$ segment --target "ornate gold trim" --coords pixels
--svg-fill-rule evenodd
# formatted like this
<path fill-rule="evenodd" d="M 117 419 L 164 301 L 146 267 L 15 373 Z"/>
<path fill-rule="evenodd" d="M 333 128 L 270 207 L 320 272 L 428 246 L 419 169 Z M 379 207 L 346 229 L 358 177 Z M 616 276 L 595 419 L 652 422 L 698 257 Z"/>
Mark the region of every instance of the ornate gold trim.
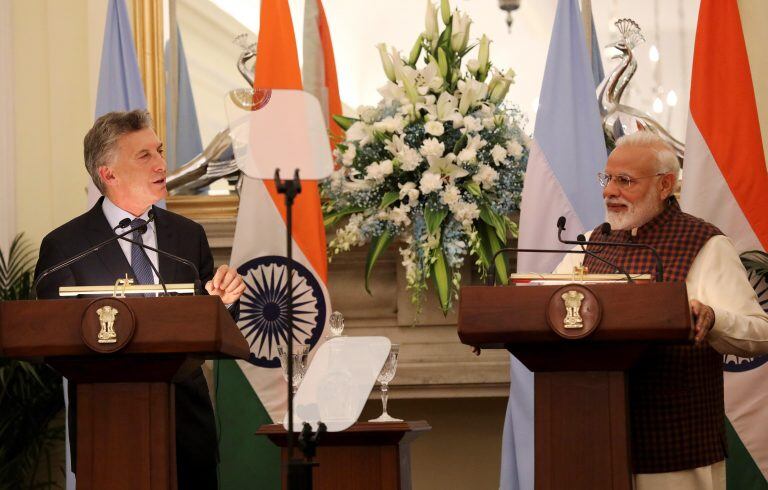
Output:
<path fill-rule="evenodd" d="M 239 203 L 239 197 L 235 195 L 218 196 L 198 195 L 177 195 L 175 196 L 169 196 L 166 201 L 168 210 L 175 212 L 193 220 L 229 219 L 236 220 Z"/>
<path fill-rule="evenodd" d="M 165 71 L 164 66 L 164 34 L 163 0 L 131 0 L 130 5 L 130 12 L 133 23 L 133 31 L 139 69 L 146 94 L 148 109 L 154 120 L 156 133 L 161 141 L 166 141 Z"/>

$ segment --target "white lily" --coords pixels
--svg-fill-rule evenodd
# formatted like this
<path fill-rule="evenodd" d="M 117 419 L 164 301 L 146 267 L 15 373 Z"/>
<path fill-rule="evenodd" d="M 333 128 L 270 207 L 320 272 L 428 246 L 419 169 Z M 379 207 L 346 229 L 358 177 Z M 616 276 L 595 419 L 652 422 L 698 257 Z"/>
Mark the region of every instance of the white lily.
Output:
<path fill-rule="evenodd" d="M 387 49 L 386 44 L 380 42 L 377 46 L 384 71 L 387 77 L 390 81 L 394 82 L 396 81 L 394 68 L 391 59 L 387 53 Z"/>
<path fill-rule="evenodd" d="M 442 86 L 444 81 L 440 74 L 440 70 L 438 64 L 433 60 L 431 60 L 425 67 L 418 71 L 416 82 L 418 85 L 418 90 L 421 95 L 425 95 L 429 91 L 438 91 Z"/>
<path fill-rule="evenodd" d="M 478 61 L 479 68 L 477 77 L 479 81 L 484 81 L 487 75 L 489 68 L 489 47 L 490 41 L 484 33 L 480 40 L 479 46 Z"/>
<path fill-rule="evenodd" d="M 383 97 L 386 104 L 388 105 L 395 101 L 402 101 L 403 99 L 407 100 L 407 97 L 403 88 L 397 84 L 389 81 L 383 86 L 378 89 L 379 94 Z"/>
<path fill-rule="evenodd" d="M 471 75 L 476 76 L 480 67 L 480 62 L 476 59 L 470 59 L 467 63 L 467 68 Z"/>
<path fill-rule="evenodd" d="M 453 14 L 452 19 L 451 44 L 451 48 L 455 53 L 459 53 L 465 49 L 468 43 L 471 20 L 469 16 L 456 10 Z"/>
<path fill-rule="evenodd" d="M 362 122 L 358 121 L 353 124 L 346 132 L 346 139 L 349 141 L 359 141 L 359 145 L 362 146 L 368 143 L 371 139 L 373 132 L 373 127 Z"/>
<path fill-rule="evenodd" d="M 504 99 L 512 83 L 514 83 L 515 72 L 511 69 L 503 74 L 499 71 L 495 70 L 489 89 L 490 94 L 489 99 L 492 104 L 497 104 Z"/>
<path fill-rule="evenodd" d="M 458 102 L 454 96 L 448 92 L 442 92 L 438 98 L 436 103 L 437 119 L 443 121 L 452 120 L 454 114 L 458 114 L 457 110 Z"/>
<path fill-rule="evenodd" d="M 459 110 L 462 115 L 466 115 L 470 108 L 477 102 L 485 98 L 487 94 L 488 88 L 486 84 L 470 78 L 470 79 L 458 82 L 458 88 L 462 94 L 459 105 Z"/>
<path fill-rule="evenodd" d="M 441 5 L 440 7 L 442 20 L 445 26 L 446 25 L 447 26 L 450 21 L 451 14 L 450 13 L 450 8 L 449 1 L 447 0 L 441 0 Z"/>
<path fill-rule="evenodd" d="M 436 42 L 439 36 L 439 32 L 437 22 L 437 11 L 435 6 L 431 0 L 428 0 L 425 18 L 425 27 L 424 38 L 428 40 L 432 43 Z"/>
<path fill-rule="evenodd" d="M 414 104 L 423 101 L 423 97 L 418 92 L 415 81 L 418 72 L 409 66 L 406 66 L 403 62 L 398 51 L 393 48 L 391 53 L 391 57 L 394 68 L 395 78 L 403 85 L 407 98 Z"/>
<path fill-rule="evenodd" d="M 464 177 L 469 174 L 465 169 L 453 163 L 457 157 L 451 153 L 450 153 L 443 157 L 435 157 L 433 156 L 427 157 L 430 166 L 427 172 L 438 174 L 452 182 L 456 179 Z"/>

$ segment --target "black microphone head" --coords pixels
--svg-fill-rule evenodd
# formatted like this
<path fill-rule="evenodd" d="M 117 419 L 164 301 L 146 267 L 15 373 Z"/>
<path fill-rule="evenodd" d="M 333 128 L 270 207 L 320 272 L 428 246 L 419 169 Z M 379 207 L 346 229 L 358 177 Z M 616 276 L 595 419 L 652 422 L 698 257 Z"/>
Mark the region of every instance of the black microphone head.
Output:
<path fill-rule="evenodd" d="M 154 220 L 155 218 L 154 208 L 150 208 L 148 212 L 148 222 L 150 222 Z"/>
<path fill-rule="evenodd" d="M 579 234 L 576 239 L 579 242 L 586 242 L 586 238 L 584 234 Z"/>
<path fill-rule="evenodd" d="M 601 233 L 604 235 L 610 235 L 611 231 L 611 227 L 610 223 L 606 222 L 601 225 Z"/>
<path fill-rule="evenodd" d="M 557 227 L 559 230 L 563 230 L 565 229 L 566 219 L 564 216 L 560 216 L 557 221 Z"/>
<path fill-rule="evenodd" d="M 129 226 L 131 222 L 131 218 L 123 218 L 118 224 L 114 229 L 114 230 L 121 229 L 125 228 Z"/>

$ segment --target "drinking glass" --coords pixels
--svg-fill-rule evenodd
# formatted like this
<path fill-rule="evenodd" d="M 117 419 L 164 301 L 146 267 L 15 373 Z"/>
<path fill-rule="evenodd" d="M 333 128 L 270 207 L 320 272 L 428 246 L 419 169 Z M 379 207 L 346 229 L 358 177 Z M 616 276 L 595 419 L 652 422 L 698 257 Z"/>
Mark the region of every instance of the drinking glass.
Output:
<path fill-rule="evenodd" d="M 309 346 L 302 344 L 300 345 L 294 345 L 292 354 L 293 360 L 293 393 L 295 394 L 305 375 L 307 367 L 307 359 L 309 351 Z M 279 344 L 277 347 L 278 354 L 284 378 L 288 382 L 288 350 L 286 345 Z"/>
<path fill-rule="evenodd" d="M 330 334 L 327 336 L 330 338 L 341 336 L 344 329 L 344 319 L 342 314 L 338 311 L 334 311 L 329 318 L 329 328 Z"/>
<path fill-rule="evenodd" d="M 392 418 L 387 412 L 388 390 L 388 385 L 394 377 L 396 372 L 399 352 L 399 344 L 392 344 L 390 351 L 384 364 L 376 380 L 380 383 L 380 388 L 383 407 L 383 412 L 378 418 L 369 420 L 369 422 L 399 422 L 403 419 Z"/>

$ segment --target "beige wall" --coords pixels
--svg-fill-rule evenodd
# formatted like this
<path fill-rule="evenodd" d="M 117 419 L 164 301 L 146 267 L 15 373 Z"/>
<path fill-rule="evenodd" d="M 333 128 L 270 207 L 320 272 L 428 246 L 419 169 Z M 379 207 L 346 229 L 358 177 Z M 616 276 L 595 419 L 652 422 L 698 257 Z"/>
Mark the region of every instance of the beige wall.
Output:
<path fill-rule="evenodd" d="M 432 426 L 432 430 L 416 439 L 412 444 L 411 458 L 413 490 L 441 490 L 452 489 L 495 490 L 499 488 L 501 441 L 507 402 L 506 398 L 454 398 L 456 399 L 390 400 L 387 407 L 390 415 L 407 420 L 425 420 Z M 367 420 L 381 414 L 380 400 L 369 400 L 359 420 Z"/>
<path fill-rule="evenodd" d="M 103 0 L 12 0 L 14 88 L 16 213 L 16 229 L 25 232 L 35 247 L 47 232 L 84 211 L 86 206 L 85 190 L 88 180 L 82 161 L 82 138 L 94 119 L 95 85 L 93 78 L 97 75 L 107 2 Z"/>

